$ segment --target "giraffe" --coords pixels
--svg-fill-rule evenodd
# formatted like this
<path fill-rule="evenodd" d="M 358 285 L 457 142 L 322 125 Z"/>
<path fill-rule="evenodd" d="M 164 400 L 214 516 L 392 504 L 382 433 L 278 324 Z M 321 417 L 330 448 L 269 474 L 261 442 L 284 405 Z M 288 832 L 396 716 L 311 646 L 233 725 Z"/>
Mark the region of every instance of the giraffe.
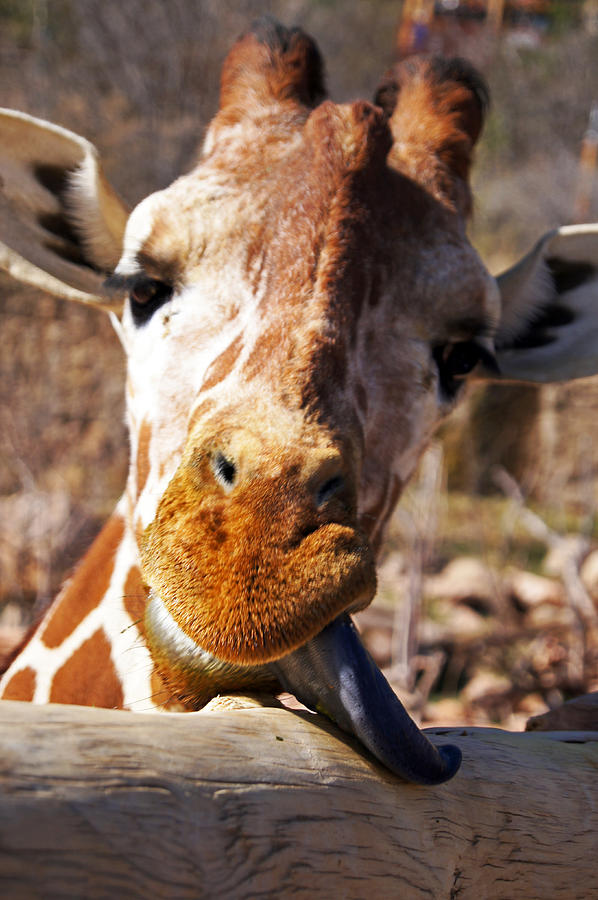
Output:
<path fill-rule="evenodd" d="M 219 110 L 209 127 L 196 167 L 128 212 L 105 178 L 94 146 L 64 129 L 8 109 L 2 113 L 0 133 L 0 263 L 15 277 L 67 299 L 101 305 L 111 316 L 127 356 L 127 418 L 131 442 L 129 480 L 115 512 L 43 618 L 28 636 L 0 681 L 3 699 L 81 704 L 138 710 L 199 709 L 219 692 L 285 689 L 350 732 L 391 771 L 413 782 L 436 783 L 452 777 L 461 762 L 457 747 L 434 747 L 414 724 L 365 650 L 349 617 L 374 598 L 376 561 L 388 519 L 434 430 L 456 403 L 469 376 L 550 381 L 596 373 L 593 303 L 598 232 L 590 226 L 558 230 L 544 237 L 525 259 L 496 282 L 467 240 L 466 225 L 472 204 L 468 176 L 488 101 L 482 78 L 464 61 L 412 57 L 386 74 L 373 102 L 334 103 L 326 98 L 320 53 L 310 36 L 264 17 L 236 42 L 223 64 Z"/>

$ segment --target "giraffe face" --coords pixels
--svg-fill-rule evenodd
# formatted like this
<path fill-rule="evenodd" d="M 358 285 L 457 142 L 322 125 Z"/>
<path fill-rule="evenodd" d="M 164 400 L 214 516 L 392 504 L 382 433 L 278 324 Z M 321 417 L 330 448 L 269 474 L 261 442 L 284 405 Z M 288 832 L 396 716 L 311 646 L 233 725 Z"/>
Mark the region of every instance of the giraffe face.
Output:
<path fill-rule="evenodd" d="M 375 558 L 386 522 L 431 433 L 456 400 L 465 376 L 481 361 L 491 361 L 491 335 L 498 312 L 498 291 L 465 237 L 469 153 L 481 125 L 481 93 L 471 74 L 440 70 L 426 63 L 402 74 L 411 116 L 400 101 L 381 94 L 381 105 L 316 103 L 317 85 L 307 89 L 301 65 L 288 66 L 285 53 L 250 36 L 235 47 L 224 68 L 221 109 L 209 130 L 200 164 L 168 188 L 147 198 L 131 215 L 112 285 L 130 292 L 123 324 L 129 364 L 128 412 L 134 450 L 128 496 L 150 599 L 145 619 L 147 640 L 159 670 L 176 695 L 197 705 L 221 689 L 279 682 L 317 704 L 323 684 L 334 683 L 344 670 L 370 694 L 385 694 L 342 616 L 368 605 L 375 592 Z M 329 713 L 368 743 L 371 735 L 352 719 L 363 722 L 360 697 L 337 703 L 333 695 L 324 701 Z M 431 765 L 442 779 L 456 762 L 436 757 Z M 295 665 L 307 648 L 315 648 L 316 663 Z M 321 660 L 325 660 L 317 691 L 312 680 Z M 380 745 L 379 720 L 372 743 Z"/>
<path fill-rule="evenodd" d="M 374 560 L 387 518 L 434 428 L 455 402 L 465 375 L 487 353 L 498 303 L 496 288 L 467 240 L 458 208 L 389 163 L 393 135 L 386 114 L 377 107 L 360 102 L 342 107 L 326 102 L 313 111 L 298 110 L 291 125 L 276 118 L 248 137 L 239 125 L 223 129 L 217 118 L 204 158 L 193 172 L 141 203 L 131 216 L 116 277 L 131 291 L 124 322 L 129 361 L 129 416 L 135 451 L 130 494 L 146 580 L 178 626 L 196 645 L 227 664 L 256 665 L 274 660 L 310 639 L 341 612 L 367 606 L 375 590 Z"/>

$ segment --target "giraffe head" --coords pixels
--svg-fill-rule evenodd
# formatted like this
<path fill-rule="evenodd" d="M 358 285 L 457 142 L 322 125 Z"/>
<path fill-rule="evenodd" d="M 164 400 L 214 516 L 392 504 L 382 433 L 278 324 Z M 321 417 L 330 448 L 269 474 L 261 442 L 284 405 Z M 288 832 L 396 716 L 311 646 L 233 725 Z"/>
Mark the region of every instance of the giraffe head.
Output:
<path fill-rule="evenodd" d="M 128 219 L 122 255 L 109 285 L 131 296 L 122 321 L 129 362 L 129 414 L 132 433 L 139 436 L 129 493 L 145 580 L 152 592 L 146 618 L 148 638 L 163 675 L 177 695 L 197 701 L 222 688 L 222 678 L 261 679 L 286 666 L 280 660 L 315 638 L 341 615 L 365 607 L 375 594 L 375 557 L 386 519 L 429 436 L 458 394 L 462 374 L 489 354 L 486 348 L 498 310 L 497 289 L 466 239 L 464 221 L 470 202 L 467 180 L 472 148 L 480 130 L 485 100 L 483 85 L 468 67 L 425 61 L 404 66 L 375 105 L 361 101 L 343 105 L 322 101 L 321 61 L 314 43 L 303 34 L 262 22 L 235 45 L 223 67 L 220 107 L 196 167 L 165 190 L 146 198 Z"/>
<path fill-rule="evenodd" d="M 234 46 L 223 66 L 220 108 L 209 128 L 197 166 L 169 187 L 148 197 L 124 221 L 86 143 L 78 140 L 77 173 L 63 197 L 72 233 L 76 231 L 81 261 L 75 278 L 66 252 L 49 265 L 45 246 L 26 258 L 75 290 L 127 299 L 118 328 L 128 359 L 127 406 L 133 458 L 127 489 L 129 527 L 135 535 L 148 597 L 143 630 L 159 671 L 175 695 L 197 706 L 221 690 L 279 683 L 359 737 L 389 767 L 416 781 L 439 781 L 451 776 L 460 762 L 455 748 L 434 749 L 415 727 L 362 647 L 346 615 L 369 604 L 375 592 L 375 560 L 389 515 L 434 429 L 454 404 L 470 371 L 495 369 L 495 333 L 508 334 L 527 321 L 529 304 L 510 312 L 466 236 L 466 221 L 471 205 L 468 175 L 487 100 L 483 82 L 465 62 L 418 58 L 399 65 L 383 80 L 374 104 L 359 101 L 339 106 L 325 99 L 319 50 L 304 33 L 263 19 Z M 100 270 L 113 271 L 103 289 L 97 279 Z M 24 256 L 16 237 L 1 238 Z"/>

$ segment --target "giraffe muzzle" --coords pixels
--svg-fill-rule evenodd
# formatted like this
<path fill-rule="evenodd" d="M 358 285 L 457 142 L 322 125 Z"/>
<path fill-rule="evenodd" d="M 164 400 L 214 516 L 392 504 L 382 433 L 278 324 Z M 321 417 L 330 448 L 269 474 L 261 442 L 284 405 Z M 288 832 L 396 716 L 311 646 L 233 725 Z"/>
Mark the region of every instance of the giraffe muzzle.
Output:
<path fill-rule="evenodd" d="M 343 730 L 353 735 L 388 769 L 407 781 L 427 785 L 442 783 L 455 775 L 461 763 L 461 751 L 454 745 L 434 746 L 411 719 L 377 666 L 364 648 L 353 624 L 347 615 L 341 615 L 315 637 L 293 652 L 269 665 L 282 686 L 308 707 L 327 716 Z"/>

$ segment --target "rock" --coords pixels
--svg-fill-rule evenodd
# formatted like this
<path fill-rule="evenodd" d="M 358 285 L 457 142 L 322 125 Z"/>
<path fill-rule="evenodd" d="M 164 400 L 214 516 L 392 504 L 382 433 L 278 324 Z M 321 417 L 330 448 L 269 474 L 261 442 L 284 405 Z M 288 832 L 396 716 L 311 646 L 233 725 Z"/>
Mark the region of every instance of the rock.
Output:
<path fill-rule="evenodd" d="M 482 703 L 488 700 L 494 700 L 502 698 L 508 695 L 512 689 L 512 684 L 509 678 L 492 671 L 486 670 L 481 670 L 476 673 L 463 689 L 462 694 L 464 700 L 471 703 Z"/>
<path fill-rule="evenodd" d="M 527 718 L 531 715 L 537 715 L 542 714 L 547 711 L 547 705 L 541 693 L 535 692 L 536 693 L 527 694 L 519 700 L 516 706 L 516 712 L 523 714 L 527 714 Z"/>
<path fill-rule="evenodd" d="M 547 604 L 555 606 L 564 606 L 566 597 L 562 583 L 555 579 L 537 575 L 523 570 L 511 569 L 507 577 L 507 584 L 510 591 L 521 605 L 528 609 Z"/>
<path fill-rule="evenodd" d="M 480 601 L 491 610 L 496 610 L 501 593 L 501 581 L 497 574 L 490 569 L 479 559 L 472 557 L 458 557 L 450 562 L 440 574 L 425 577 L 424 583 L 424 594 L 430 598 L 440 598 L 458 602 L 472 598 Z"/>
<path fill-rule="evenodd" d="M 543 714 L 531 717 L 526 724 L 526 731 L 598 731 L 598 692 L 583 695 L 565 703 L 558 707 Z"/>
<path fill-rule="evenodd" d="M 582 582 L 594 600 L 598 600 L 598 550 L 593 550 L 586 558 L 581 568 L 580 575 Z"/>
<path fill-rule="evenodd" d="M 533 629 L 542 630 L 551 627 L 556 627 L 568 629 L 574 627 L 577 622 L 577 618 L 572 608 L 564 605 L 560 607 L 547 603 L 528 610 L 526 616 L 526 624 Z"/>
<path fill-rule="evenodd" d="M 501 728 L 503 728 L 507 731 L 516 732 L 521 732 L 525 730 L 527 715 L 523 713 L 512 711 L 501 724 Z"/>
<path fill-rule="evenodd" d="M 454 643 L 466 643 L 486 636 L 495 628 L 495 623 L 488 617 L 483 616 L 467 606 L 458 606 L 446 600 L 442 601 L 438 600 L 434 605 L 434 620 L 422 619 L 419 624 L 418 635 L 420 641 L 423 645 Z"/>
<path fill-rule="evenodd" d="M 439 700 L 426 703 L 422 719 L 423 724 L 427 727 L 435 725 L 442 726 L 446 726 L 464 724 L 468 723 L 463 702 L 456 698 L 444 698 Z"/>
<path fill-rule="evenodd" d="M 589 551 L 589 543 L 588 538 L 583 535 L 577 534 L 567 534 L 559 539 L 553 547 L 548 552 L 543 563 L 543 569 L 547 576 L 559 577 L 563 574 L 563 570 L 569 561 L 573 560 L 578 566 Z"/>
<path fill-rule="evenodd" d="M 405 561 L 401 553 L 393 552 L 386 557 L 378 568 L 377 573 L 377 601 L 383 604 L 395 605 L 401 602 L 407 594 L 409 583 L 409 575 Z"/>
<path fill-rule="evenodd" d="M 355 615 L 354 621 L 365 645 L 379 667 L 389 666 L 392 655 L 392 641 L 396 610 L 382 605 L 376 599 L 373 604 Z"/>

